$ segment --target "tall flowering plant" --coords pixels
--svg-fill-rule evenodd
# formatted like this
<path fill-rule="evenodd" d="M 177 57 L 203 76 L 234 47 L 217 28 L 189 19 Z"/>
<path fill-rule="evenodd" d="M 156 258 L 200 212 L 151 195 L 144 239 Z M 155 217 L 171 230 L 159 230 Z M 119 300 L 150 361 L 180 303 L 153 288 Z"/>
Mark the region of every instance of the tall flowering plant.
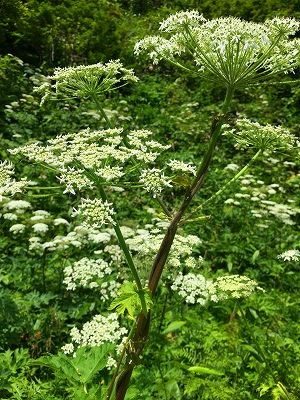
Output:
<path fill-rule="evenodd" d="M 110 253 L 113 259 L 129 271 L 129 279 L 112 286 L 112 299 L 109 309 L 114 312 L 105 317 L 98 315 L 80 331 L 74 327 L 71 333 L 71 343 L 66 344 L 63 350 L 76 356 L 76 348 L 87 346 L 100 346 L 106 342 L 115 343 L 117 352 L 107 358 L 107 365 L 114 370 L 111 382 L 106 391 L 105 399 L 124 399 L 132 373 L 147 340 L 150 324 L 151 307 L 155 307 L 155 296 L 163 271 L 172 265 L 171 286 L 187 303 L 205 304 L 209 301 L 216 302 L 230 297 L 237 298 L 250 295 L 254 290 L 259 289 L 256 282 L 242 276 L 234 275 L 207 281 L 198 271 L 202 259 L 193 257 L 193 248 L 201 241 L 196 236 L 182 234 L 182 227 L 192 216 L 199 215 L 203 206 L 222 193 L 244 173 L 254 161 L 266 151 L 287 150 L 294 148 L 295 139 L 287 130 L 279 126 L 261 125 L 255 121 L 240 118 L 230 128 L 227 124 L 232 101 L 235 91 L 260 82 L 273 81 L 281 74 L 289 73 L 299 66 L 300 40 L 291 38 L 299 28 L 299 22 L 289 18 L 275 18 L 264 23 L 253 23 L 230 17 L 207 20 L 196 11 L 185 11 L 172 15 L 160 24 L 161 35 L 145 37 L 135 45 L 135 55 L 145 54 L 154 64 L 164 61 L 184 69 L 200 81 L 204 79 L 224 88 L 225 95 L 221 111 L 213 120 L 205 153 L 198 165 L 172 159 L 162 169 L 159 163 L 159 153 L 168 151 L 170 144 L 162 144 L 152 139 L 152 132 L 146 129 L 124 131 L 121 127 L 113 127 L 101 103 L 104 93 L 138 80 L 132 70 L 125 69 L 119 61 L 71 68 L 57 69 L 37 90 L 44 94 L 43 101 L 48 97 L 59 96 L 87 98 L 93 100 L 106 124 L 106 129 L 93 131 L 86 129 L 79 132 L 60 135 L 43 143 L 32 143 L 13 150 L 13 155 L 21 154 L 36 162 L 46 164 L 56 171 L 57 177 L 67 193 L 80 195 L 82 201 L 74 208 L 73 215 L 80 222 L 80 226 L 99 238 L 103 230 L 102 242 L 113 234 L 119 244 Z M 203 185 L 222 133 L 233 136 L 239 149 L 253 147 L 256 151 L 251 160 L 215 193 L 196 208 L 191 204 Z M 118 188 L 132 190 L 137 187 L 150 194 L 157 202 L 165 216 L 143 230 L 121 226 L 114 202 L 114 190 Z M 112 273 L 111 265 L 107 261 L 84 258 L 65 269 L 65 282 L 70 290 L 75 290 L 77 286 L 99 287 L 99 280 Z M 177 174 L 183 172 L 190 175 L 190 182 L 178 208 L 166 202 L 164 193 L 171 190 Z M 130 331 L 119 326 L 118 315 L 128 316 L 132 323 Z M 141 276 L 140 259 L 151 264 L 146 282 Z M 181 273 L 183 265 L 193 271 L 186 274 Z M 119 249 L 122 256 L 117 256 Z"/>

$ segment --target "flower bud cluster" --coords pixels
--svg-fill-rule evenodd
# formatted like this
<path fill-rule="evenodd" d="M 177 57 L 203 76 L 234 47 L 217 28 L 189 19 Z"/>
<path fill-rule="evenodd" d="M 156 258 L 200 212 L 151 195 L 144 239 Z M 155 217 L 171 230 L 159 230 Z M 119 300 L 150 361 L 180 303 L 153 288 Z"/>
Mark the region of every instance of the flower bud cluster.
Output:
<path fill-rule="evenodd" d="M 169 180 L 165 177 L 164 173 L 160 170 L 156 168 L 151 168 L 153 169 L 149 169 L 143 170 L 140 176 L 140 181 L 143 185 L 144 189 L 148 192 L 152 193 L 152 194 L 154 198 L 161 193 L 164 189 L 168 187 L 172 187 L 170 180 Z"/>
<path fill-rule="evenodd" d="M 96 229 L 102 227 L 102 225 L 110 223 L 114 224 L 113 216 L 115 213 L 111 207 L 112 203 L 104 202 L 100 199 L 94 198 L 96 199 L 82 199 L 81 203 L 78 207 L 78 209 L 74 209 L 72 216 L 79 216 L 83 220 L 82 225 L 84 226 L 91 227 Z"/>

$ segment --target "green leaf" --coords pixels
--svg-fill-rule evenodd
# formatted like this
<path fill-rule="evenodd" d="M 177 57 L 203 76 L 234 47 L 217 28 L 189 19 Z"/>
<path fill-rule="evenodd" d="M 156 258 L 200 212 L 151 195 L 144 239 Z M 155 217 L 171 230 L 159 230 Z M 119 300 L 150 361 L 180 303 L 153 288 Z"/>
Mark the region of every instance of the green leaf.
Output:
<path fill-rule="evenodd" d="M 173 332 L 182 328 L 186 323 L 186 321 L 174 321 L 170 323 L 162 333 L 163 334 L 165 335 L 169 333 Z"/>
<path fill-rule="evenodd" d="M 73 385 L 80 382 L 80 378 L 75 367 L 72 362 L 71 358 L 66 355 L 62 353 L 58 353 L 58 355 L 52 356 L 45 356 L 31 362 L 30 364 L 35 365 L 39 365 L 48 367 L 52 369 L 57 377 L 66 379 Z"/>
<path fill-rule="evenodd" d="M 86 383 L 90 381 L 94 376 L 98 372 L 105 368 L 107 362 L 108 354 L 112 352 L 115 346 L 111 343 L 105 343 L 100 346 L 92 347 L 83 347 L 79 348 L 76 352 L 76 357 L 72 359 L 72 363 L 76 369 L 82 383 Z"/>
<path fill-rule="evenodd" d="M 114 299 L 110 306 L 109 310 L 115 310 L 119 314 L 123 315 L 127 312 L 130 318 L 133 319 L 142 311 L 142 298 L 146 306 L 146 310 L 149 311 L 151 307 L 152 303 L 149 291 L 146 288 L 139 292 L 136 286 L 133 282 L 124 282 L 118 292 L 118 298 Z"/>
<path fill-rule="evenodd" d="M 257 249 L 253 254 L 251 259 L 252 263 L 255 263 L 256 259 L 259 257 L 260 253 L 259 249 L 258 251 Z"/>
<path fill-rule="evenodd" d="M 218 371 L 214 369 L 209 368 L 200 366 L 192 366 L 194 367 L 189 367 L 188 370 L 189 371 L 196 374 L 202 374 L 211 375 L 220 376 L 224 375 L 224 373 L 220 371 Z"/>
<path fill-rule="evenodd" d="M 92 380 L 96 373 L 102 370 L 106 366 L 108 354 L 114 350 L 114 345 L 110 343 L 105 343 L 100 346 L 90 347 L 82 347 L 77 350 L 74 358 L 61 353 L 55 356 L 42 357 L 30 364 L 47 366 L 53 370 L 57 376 L 63 377 L 69 381 L 73 385 L 80 383 L 85 384 Z"/>

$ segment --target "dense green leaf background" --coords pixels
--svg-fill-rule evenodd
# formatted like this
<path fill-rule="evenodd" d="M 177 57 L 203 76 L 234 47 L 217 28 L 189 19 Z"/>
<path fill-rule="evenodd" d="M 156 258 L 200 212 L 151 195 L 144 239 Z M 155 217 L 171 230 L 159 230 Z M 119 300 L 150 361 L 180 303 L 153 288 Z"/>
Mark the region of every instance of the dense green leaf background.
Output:
<path fill-rule="evenodd" d="M 134 68 L 141 81 L 134 86 L 127 87 L 103 100 L 106 111 L 118 126 L 151 129 L 162 143 L 172 143 L 171 153 L 164 155 L 166 161 L 170 157 L 198 163 L 204 151 L 211 120 L 218 111 L 224 94 L 222 90 L 188 76 L 168 65 L 152 66 L 146 60 L 134 58 L 133 47 L 135 41 L 157 30 L 159 22 L 172 12 L 184 9 L 197 9 L 209 18 L 232 15 L 257 22 L 276 15 L 300 17 L 300 3 L 296 0 L 285 2 L 274 0 L 260 1 L 160 0 L 75 0 L 0 0 L 0 122 L 1 158 L 8 158 L 8 149 L 30 141 L 48 139 L 60 133 L 72 132 L 86 127 L 99 128 L 104 126 L 92 104 L 74 101 L 46 103 L 40 108 L 38 96 L 32 91 L 41 74 L 51 73 L 53 67 L 102 62 L 118 57 L 128 67 Z M 249 201 L 241 199 L 237 207 L 224 202 L 242 190 L 239 182 L 204 209 L 206 219 L 188 223 L 187 231 L 203 239 L 198 252 L 206 259 L 202 270 L 209 276 L 230 272 L 244 274 L 258 281 L 265 291 L 242 301 L 230 301 L 205 307 L 185 305 L 168 286 L 160 286 L 153 314 L 153 326 L 146 350 L 134 375 L 127 399 L 240 400 L 295 400 L 300 398 L 300 375 L 299 264 L 281 262 L 276 256 L 286 250 L 299 247 L 299 215 L 294 218 L 295 225 L 286 225 L 274 217 L 269 219 L 266 228 L 256 226 L 259 221 L 251 214 Z M 92 245 L 59 253 L 48 253 L 41 257 L 28 249 L 28 234 L 16 237 L 9 232 L 10 222 L 2 219 L 0 244 L 0 399 L 60 400 L 65 399 L 100 399 L 99 388 L 109 383 L 109 372 L 93 375 L 93 384 L 89 396 L 81 389 L 67 390 L 63 376 L 32 362 L 39 357 L 57 353 L 68 338 L 68 332 L 73 325 L 79 325 L 107 308 L 92 291 L 84 290 L 68 293 L 62 283 L 62 271 L 67 262 L 92 254 L 96 247 Z M 244 114 L 262 123 L 283 124 L 299 137 L 300 116 L 299 70 L 294 76 L 283 78 L 296 83 L 251 88 L 237 94 L 233 106 L 233 115 Z M 270 199 L 279 203 L 294 201 L 294 207 L 299 207 L 299 162 L 290 155 L 278 153 L 259 160 L 248 172 L 266 185 L 278 184 L 285 190 L 274 193 Z M 238 152 L 230 140 L 223 137 L 201 196 L 207 198 L 232 176 L 225 167 L 232 162 L 242 166 L 253 156 L 251 152 Z M 63 189 L 31 190 L 27 195 L 34 209 L 44 209 L 56 216 L 68 217 L 77 199 L 63 195 Z M 135 192 L 118 197 L 117 204 L 121 220 L 129 226 L 137 221 L 141 227 L 150 220 L 145 207 L 155 207 L 154 201 L 144 193 Z M 54 173 L 45 174 L 43 168 L 13 159 L 18 175 L 38 180 L 46 186 L 58 186 Z M 169 196 L 172 203 L 185 192 L 184 176 Z"/>

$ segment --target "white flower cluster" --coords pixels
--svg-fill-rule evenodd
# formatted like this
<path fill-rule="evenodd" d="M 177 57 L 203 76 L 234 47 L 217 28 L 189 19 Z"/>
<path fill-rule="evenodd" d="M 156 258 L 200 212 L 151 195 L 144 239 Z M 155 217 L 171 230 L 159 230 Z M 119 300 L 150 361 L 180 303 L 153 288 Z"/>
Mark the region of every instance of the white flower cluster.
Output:
<path fill-rule="evenodd" d="M 12 200 L 5 198 L 7 197 L 2 197 L 0 206 L 2 207 L 2 215 L 3 219 L 10 221 L 17 221 L 21 215 L 25 213 L 31 206 L 32 205 L 28 202 L 23 200 Z M 17 228 L 12 229 L 12 233 L 15 229 L 15 231 L 21 231 L 21 227 Z"/>
<path fill-rule="evenodd" d="M 6 210 L 13 211 L 17 214 L 23 214 L 25 211 L 26 210 L 31 208 L 31 204 L 27 201 L 23 200 L 9 200 L 6 204 L 5 202 L 3 208 L 4 212 Z"/>
<path fill-rule="evenodd" d="M 155 64 L 163 59 L 181 66 L 185 67 L 177 56 L 184 53 L 192 56 L 195 66 L 194 70 L 206 78 L 227 86 L 237 86 L 250 84 L 256 81 L 272 78 L 275 74 L 291 72 L 299 66 L 299 55 L 300 43 L 299 39 L 290 39 L 299 29 L 299 22 L 290 18 L 275 18 L 262 23 L 247 22 L 235 17 L 222 17 L 207 21 L 198 11 L 182 11 L 172 15 L 160 24 L 160 31 L 167 33 L 167 37 L 157 36 L 150 36 L 143 39 L 135 45 L 135 54 L 145 53 Z"/>
<path fill-rule="evenodd" d="M 137 229 L 134 236 L 126 239 L 126 242 L 132 252 L 137 253 L 137 256 L 144 260 L 148 255 L 151 259 L 158 251 L 165 234 L 162 229 L 166 229 L 166 223 L 162 222 L 158 222 L 154 225 L 149 224 L 145 226 L 145 229 Z M 197 260 L 191 261 L 194 250 L 202 241 L 195 235 L 187 235 L 185 236 L 179 233 L 175 237 L 167 263 L 167 266 L 178 267 L 184 263 L 191 268 L 193 268 L 201 262 L 203 258 L 198 258 Z"/>
<path fill-rule="evenodd" d="M 189 273 L 184 275 L 180 272 L 172 284 L 171 289 L 175 291 L 184 299 L 186 303 L 204 305 L 209 301 L 217 302 L 231 298 L 238 298 L 247 297 L 252 294 L 256 290 L 263 290 L 256 284 L 258 283 L 244 276 L 235 275 L 219 277 L 214 281 L 208 280 L 200 274 Z"/>
<path fill-rule="evenodd" d="M 43 94 L 42 102 L 44 102 L 51 94 L 54 90 L 58 94 L 69 97 L 77 97 L 81 98 L 98 95 L 125 85 L 130 82 L 137 82 L 138 78 L 134 74 L 133 70 L 124 68 L 122 64 L 119 60 L 112 60 L 105 64 L 99 63 L 91 65 L 82 65 L 74 67 L 62 68 L 55 68 L 53 76 L 46 77 L 44 82 L 40 86 L 35 88 L 36 92 Z M 51 84 L 54 80 L 55 84 Z"/>
<path fill-rule="evenodd" d="M 173 60 L 174 55 L 180 55 L 185 50 L 183 46 L 181 46 L 173 37 L 168 40 L 160 36 L 148 36 L 136 43 L 134 48 L 134 52 L 137 56 L 142 53 L 146 53 L 148 57 L 152 60 L 153 64 L 158 64 L 159 61 L 163 59 L 169 60 Z"/>
<path fill-rule="evenodd" d="M 100 232 L 93 228 L 81 225 L 77 225 L 73 230 L 69 232 L 65 235 L 57 235 L 53 238 L 51 240 L 43 241 L 41 237 L 29 237 L 29 249 L 34 251 L 38 253 L 42 253 L 46 250 L 50 252 L 59 251 L 64 251 L 72 247 L 78 248 L 82 248 L 84 245 L 106 243 L 111 239 L 111 235 L 105 232 Z"/>
<path fill-rule="evenodd" d="M 14 173 L 14 168 L 12 164 L 6 161 L 1 161 L 0 164 L 0 201 L 2 201 L 3 196 L 15 195 L 17 193 L 22 192 L 23 189 L 31 183 L 25 179 L 20 180 L 22 181 L 17 181 L 14 179 L 12 177 Z"/>
<path fill-rule="evenodd" d="M 265 216 L 273 216 L 282 221 L 284 224 L 289 225 L 295 225 L 295 223 L 292 219 L 292 217 L 299 213 L 300 209 L 295 208 L 290 206 L 286 204 L 283 204 L 272 201 L 266 200 L 262 200 L 260 204 L 261 209 L 257 210 L 251 210 L 254 216 L 260 217 Z"/>
<path fill-rule="evenodd" d="M 236 122 L 236 129 L 232 131 L 233 134 L 237 142 L 238 147 L 242 148 L 253 147 L 257 149 L 266 150 L 275 150 L 292 149 L 296 141 L 296 137 L 291 134 L 288 130 L 279 126 L 273 126 L 269 124 L 263 126 L 256 122 L 252 122 L 247 119 L 238 119 Z"/>
<path fill-rule="evenodd" d="M 79 190 L 88 189 L 93 187 L 93 183 L 85 170 L 89 170 L 103 180 L 109 181 L 114 180 L 119 180 L 125 173 L 125 169 L 128 164 L 132 171 L 132 164 L 138 162 L 146 164 L 153 163 L 162 151 L 167 149 L 171 146 L 161 144 L 148 138 L 152 135 L 152 131 L 142 130 L 135 130 L 129 131 L 127 135 L 123 134 L 123 129 L 111 129 L 95 131 L 86 129 L 74 134 L 70 134 L 60 135 L 53 139 L 48 140 L 46 144 L 36 143 L 29 144 L 22 147 L 11 150 L 11 154 L 22 154 L 30 160 L 34 162 L 45 163 L 56 169 L 60 174 L 58 177 L 59 181 L 66 186 L 65 192 L 74 193 Z M 130 159 L 134 162 L 129 163 Z"/>
<path fill-rule="evenodd" d="M 13 224 L 9 229 L 9 230 L 11 233 L 16 234 L 23 233 L 26 228 L 26 226 L 24 224 L 20 223 L 16 224 Z"/>
<path fill-rule="evenodd" d="M 293 250 L 288 250 L 283 253 L 279 255 L 278 254 L 278 258 L 283 260 L 284 261 L 299 261 L 300 259 L 300 251 L 292 249 Z"/>
<path fill-rule="evenodd" d="M 163 189 L 167 188 L 168 187 L 172 187 L 171 182 L 168 178 L 165 177 L 164 173 L 160 170 L 156 168 L 151 168 L 153 169 L 149 169 L 143 170 L 140 176 L 140 181 L 143 185 L 144 189 L 152 194 L 154 198 L 163 191 Z"/>
<path fill-rule="evenodd" d="M 67 285 L 67 290 L 74 290 L 79 287 L 90 288 L 90 289 L 97 288 L 100 293 L 103 300 L 106 300 L 117 295 L 120 284 L 111 278 L 113 271 L 109 263 L 102 259 L 90 259 L 85 257 L 69 266 L 64 269 L 64 278 L 63 283 Z"/>
<path fill-rule="evenodd" d="M 207 288 L 208 286 L 208 282 L 203 276 L 199 274 L 197 275 L 193 273 L 189 273 L 184 275 L 180 272 L 177 276 L 172 285 L 171 289 L 175 291 L 182 297 L 183 297 L 186 303 L 195 304 L 205 305 L 208 299 L 208 292 Z"/>
<path fill-rule="evenodd" d="M 40 234 L 46 233 L 49 229 L 48 225 L 44 223 L 37 223 L 32 226 L 32 227 L 35 233 L 42 233 Z"/>
<path fill-rule="evenodd" d="M 224 170 L 233 171 L 235 172 L 239 170 L 240 169 L 239 165 L 238 165 L 234 163 L 229 163 L 231 164 L 227 164 L 225 168 L 224 169 Z"/>
<path fill-rule="evenodd" d="M 70 333 L 71 338 L 71 342 L 62 347 L 62 349 L 66 354 L 70 354 L 75 352 L 77 347 L 89 346 L 93 347 L 95 346 L 99 346 L 107 342 L 116 344 L 120 344 L 127 333 L 127 328 L 121 327 L 118 321 L 118 317 L 116 313 L 112 313 L 105 317 L 101 315 L 95 315 L 91 321 L 84 324 L 81 330 L 75 327 L 73 327 Z"/>
<path fill-rule="evenodd" d="M 104 180 L 109 181 L 113 180 L 117 178 L 120 178 L 125 174 L 120 166 L 104 166 L 103 168 L 99 168 L 96 172 L 96 175 L 100 177 L 100 178 Z"/>
<path fill-rule="evenodd" d="M 81 203 L 78 207 L 78 209 L 74 209 L 72 216 L 79 216 L 83 220 L 82 225 L 84 226 L 91 227 L 96 229 L 101 227 L 103 225 L 110 223 L 114 225 L 114 221 L 112 217 L 115 213 L 111 206 L 112 204 L 106 201 L 104 202 L 100 199 L 94 198 L 96 199 L 90 199 L 81 199 Z"/>
<path fill-rule="evenodd" d="M 179 171 L 189 173 L 195 176 L 197 171 L 195 166 L 189 163 L 185 163 L 185 162 L 173 159 L 174 160 L 170 160 L 167 164 L 171 169 L 171 170 L 176 172 Z"/>
<path fill-rule="evenodd" d="M 278 219 L 286 225 L 294 225 L 295 223 L 292 218 L 300 212 L 299 208 L 295 207 L 291 204 L 282 204 L 272 200 L 269 200 L 269 196 L 275 195 L 279 193 L 284 193 L 285 191 L 283 187 L 276 183 L 273 183 L 269 185 L 265 185 L 263 181 L 255 179 L 253 175 L 249 174 L 243 176 L 240 180 L 242 193 L 235 193 L 234 198 L 230 198 L 225 201 L 225 204 L 239 206 L 247 202 L 247 208 L 249 209 L 252 216 L 258 219 L 263 219 L 266 221 L 274 220 L 273 216 Z M 258 227 L 264 228 L 268 225 L 261 224 L 257 224 Z M 289 203 L 293 203 L 293 201 L 289 199 Z"/>
<path fill-rule="evenodd" d="M 251 295 L 255 290 L 263 290 L 258 286 L 257 282 L 245 276 L 237 275 L 231 275 L 229 276 L 225 276 L 219 277 L 213 282 L 208 286 L 208 291 L 210 299 L 214 302 L 217 302 L 221 300 L 225 300 L 231 298 L 238 298 L 247 297 Z"/>
<path fill-rule="evenodd" d="M 39 210 L 31 211 L 32 206 L 28 201 L 22 200 L 12 200 L 5 198 L 0 203 L 0 207 L 2 207 L 2 217 L 7 220 L 14 221 L 20 220 L 20 222 L 13 225 L 9 228 L 9 231 L 16 235 L 25 231 L 26 227 L 31 228 L 31 232 L 42 235 L 49 231 L 51 224 L 55 226 L 64 225 L 69 225 L 69 222 L 62 218 L 52 218 L 51 214 L 45 210 Z M 41 251 L 41 238 L 33 237 L 30 243 L 30 249 L 36 245 Z"/>

